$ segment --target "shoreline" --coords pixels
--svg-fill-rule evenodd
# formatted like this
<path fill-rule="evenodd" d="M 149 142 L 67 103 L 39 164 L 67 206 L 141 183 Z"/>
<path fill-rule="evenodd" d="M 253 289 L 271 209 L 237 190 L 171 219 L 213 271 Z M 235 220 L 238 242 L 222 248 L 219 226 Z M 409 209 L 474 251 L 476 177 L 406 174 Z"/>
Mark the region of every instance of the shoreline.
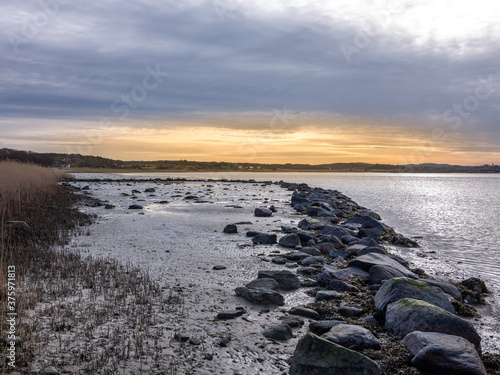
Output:
<path fill-rule="evenodd" d="M 339 301 L 319 304 L 309 295 L 320 286 L 314 283 L 317 275 L 321 273 L 322 265 L 308 275 L 299 274 L 303 284 L 298 290 L 281 292 L 285 298 L 285 307 L 257 305 L 233 294 L 234 289 L 244 285 L 256 277 L 259 270 L 297 270 L 288 266 L 295 264 L 300 268 L 301 261 L 291 261 L 288 254 L 295 253 L 295 249 L 274 245 L 251 245 L 251 238 L 236 234 L 221 233 L 225 224 L 237 223 L 238 231 L 253 231 L 277 234 L 279 238 L 292 234 L 295 230 L 283 232 L 281 226 L 294 227 L 306 216 L 300 214 L 290 206 L 291 192 L 277 191 L 277 183 L 257 181 L 200 179 L 193 180 L 181 179 L 74 180 L 68 183 L 81 189 L 90 182 L 91 201 L 85 209 L 88 213 L 100 210 L 98 222 L 89 228 L 89 235 L 77 238 L 70 246 L 93 257 L 110 256 L 123 263 L 145 266 L 162 287 L 162 300 L 152 305 L 158 320 L 149 330 L 163 332 L 164 339 L 159 339 L 160 357 L 154 362 L 152 351 L 143 359 L 128 360 L 127 373 L 142 368 L 158 374 L 165 370 L 188 374 L 203 374 L 215 372 L 222 374 L 280 374 L 287 370 L 298 339 L 308 333 L 308 318 L 300 317 L 306 324 L 292 329 L 294 337 L 284 342 L 266 339 L 261 333 L 284 319 L 294 317 L 288 309 L 298 305 L 309 306 L 323 314 L 356 324 L 357 318 L 339 315 Z M 254 207 L 276 205 L 278 212 L 267 218 L 258 218 L 253 215 Z M 242 317 L 229 320 L 216 319 L 220 312 L 231 311 L 240 306 L 246 310 Z M 388 334 L 380 327 L 372 330 L 383 340 L 384 351 L 395 347 Z M 360 289 L 362 301 L 372 298 L 372 292 L 359 279 L 350 283 Z M 102 206 L 90 207 L 92 201 L 117 205 L 114 209 L 105 212 Z M 144 210 L 127 210 L 127 202 L 144 205 Z M 405 357 L 399 358 L 400 364 L 407 364 L 410 353 L 402 349 Z M 176 195 L 182 196 L 161 205 L 159 200 Z M 369 302 L 363 313 L 364 317 L 375 311 Z M 155 187 L 154 198 L 144 193 L 144 189 Z M 354 302 L 358 298 L 348 293 L 342 298 Z M 185 200 L 181 191 L 200 198 Z M 124 323 L 120 319 L 105 324 L 109 327 Z M 324 253 L 325 262 L 330 263 L 336 259 Z M 161 312 L 165 300 L 172 310 Z M 185 251 L 195 251 L 197 261 L 193 263 L 193 257 Z M 231 339 L 225 346 L 221 345 L 229 333 Z M 132 199 L 129 190 L 135 190 L 136 199 Z M 226 269 L 214 270 L 216 265 L 223 265 Z M 187 236 L 193 229 L 200 233 Z M 369 327 L 368 323 L 358 323 L 362 326 Z M 368 352 L 372 357 L 377 358 L 377 354 Z M 143 236 L 132 235 L 136 231 Z"/>

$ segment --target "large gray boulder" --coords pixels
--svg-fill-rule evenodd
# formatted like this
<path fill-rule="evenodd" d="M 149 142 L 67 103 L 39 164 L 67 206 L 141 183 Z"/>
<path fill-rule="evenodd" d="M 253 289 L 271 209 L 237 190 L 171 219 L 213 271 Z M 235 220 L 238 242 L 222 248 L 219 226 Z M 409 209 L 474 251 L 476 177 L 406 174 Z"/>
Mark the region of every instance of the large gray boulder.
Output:
<path fill-rule="evenodd" d="M 455 312 L 454 308 L 450 301 L 450 297 L 439 288 L 431 286 L 421 281 L 405 277 L 397 277 L 389 280 L 384 283 L 377 292 L 374 299 L 376 308 L 381 311 L 384 311 L 388 304 L 389 304 L 403 298 L 409 298 L 426 301 L 443 309 L 450 312 Z"/>
<path fill-rule="evenodd" d="M 356 350 L 373 349 L 378 350 L 382 348 L 380 342 L 369 330 L 360 326 L 347 324 L 341 324 L 332 327 L 328 332 L 322 335 L 322 338 L 350 349 Z"/>
<path fill-rule="evenodd" d="M 458 288 L 454 285 L 443 281 L 426 279 L 418 279 L 421 281 L 433 286 L 439 287 L 441 289 L 446 293 L 450 295 L 458 301 L 462 302 L 462 297 Z"/>
<path fill-rule="evenodd" d="M 346 348 L 319 337 L 311 332 L 302 337 L 299 341 L 294 352 L 289 372 L 290 375 L 377 375 L 381 374 L 381 369 L 377 363 L 355 351 Z"/>
<path fill-rule="evenodd" d="M 258 272 L 258 278 L 270 278 L 276 280 L 280 286 L 281 290 L 289 290 L 296 289 L 300 288 L 301 284 L 300 280 L 296 274 L 288 270 L 263 270 Z"/>
<path fill-rule="evenodd" d="M 463 337 L 473 344 L 479 353 L 481 349 L 481 339 L 474 327 L 473 324 L 441 308 L 424 301 L 408 298 L 403 298 L 387 306 L 385 326 L 389 331 L 399 335 L 404 336 L 414 331 L 433 332 L 438 332 Z"/>
<path fill-rule="evenodd" d="M 369 273 L 370 284 L 380 284 L 384 280 L 388 280 L 397 277 L 404 277 L 405 275 L 400 271 L 390 266 L 386 265 L 377 265 L 370 268 Z"/>
<path fill-rule="evenodd" d="M 299 236 L 295 234 L 289 234 L 284 236 L 279 239 L 279 245 L 285 247 L 294 248 L 298 246 L 301 246 L 301 242 Z"/>
<path fill-rule="evenodd" d="M 419 369 L 433 374 L 452 375 L 486 375 L 487 373 L 483 364 L 477 352 L 472 344 L 467 340 L 461 337 L 457 336 L 434 332 L 427 332 L 415 331 L 407 335 L 402 342 L 415 356 L 412 360 L 412 364 Z"/>
<path fill-rule="evenodd" d="M 389 266 L 400 272 L 405 276 L 417 279 L 418 276 L 390 257 L 386 255 L 382 254 L 374 253 L 370 253 L 365 255 L 360 256 L 350 261 L 348 265 L 362 269 L 367 272 L 369 272 L 370 268 L 374 266 L 379 265 Z"/>

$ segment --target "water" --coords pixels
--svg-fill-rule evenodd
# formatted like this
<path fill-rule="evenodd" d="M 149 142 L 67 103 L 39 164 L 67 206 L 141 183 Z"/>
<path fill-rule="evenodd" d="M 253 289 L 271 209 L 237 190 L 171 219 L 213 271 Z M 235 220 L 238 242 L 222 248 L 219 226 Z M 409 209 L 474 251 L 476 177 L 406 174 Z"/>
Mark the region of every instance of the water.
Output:
<path fill-rule="evenodd" d="M 432 257 L 441 261 L 449 274 L 455 273 L 479 276 L 500 290 L 500 175 L 484 174 L 403 174 L 381 173 L 260 173 L 256 172 L 204 173 L 155 173 L 131 174 L 135 177 L 165 177 L 218 178 L 268 180 L 306 183 L 312 186 L 338 190 L 349 196 L 359 204 L 378 212 L 387 224 L 408 237 L 418 237 L 418 241 L 426 252 L 436 252 Z"/>

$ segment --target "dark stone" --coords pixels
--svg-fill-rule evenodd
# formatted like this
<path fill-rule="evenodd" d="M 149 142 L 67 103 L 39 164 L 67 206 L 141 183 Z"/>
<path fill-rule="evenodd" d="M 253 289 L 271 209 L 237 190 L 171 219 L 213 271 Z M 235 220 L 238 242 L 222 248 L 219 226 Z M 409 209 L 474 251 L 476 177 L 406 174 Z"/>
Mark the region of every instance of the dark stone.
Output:
<path fill-rule="evenodd" d="M 257 217 L 271 217 L 272 215 L 272 211 L 266 208 L 262 207 L 258 208 L 257 207 L 254 211 L 254 215 Z"/>
<path fill-rule="evenodd" d="M 404 274 L 398 270 L 390 266 L 386 265 L 377 265 L 370 268 L 369 272 L 370 284 L 380 284 L 383 280 L 387 280 L 391 279 L 395 277 L 404 277 Z"/>
<path fill-rule="evenodd" d="M 364 245 L 368 247 L 381 247 L 381 246 L 378 242 L 373 239 L 369 237 L 364 237 L 360 239 L 358 243 Z"/>
<path fill-rule="evenodd" d="M 258 271 L 258 278 L 270 278 L 276 280 L 280 286 L 281 290 L 287 290 L 298 289 L 301 285 L 300 280 L 297 275 L 292 272 L 288 270 L 280 270 L 276 271 L 268 270 L 263 271 Z"/>
<path fill-rule="evenodd" d="M 323 264 L 325 263 L 325 259 L 321 256 L 309 256 L 301 261 L 301 265 L 306 266 L 306 267 L 311 265 L 314 264 Z"/>
<path fill-rule="evenodd" d="M 295 234 L 289 234 L 284 236 L 279 239 L 279 245 L 284 247 L 293 248 L 294 248 L 301 245 L 301 242 L 299 237 Z"/>
<path fill-rule="evenodd" d="M 115 206 L 110 204 L 106 204 L 104 208 L 107 209 L 114 209 L 115 207 Z"/>
<path fill-rule="evenodd" d="M 355 256 L 358 255 L 359 252 L 367 247 L 367 246 L 360 244 L 354 244 L 356 245 L 352 245 L 345 249 L 345 251 L 349 252 L 350 254 Z"/>
<path fill-rule="evenodd" d="M 321 290 L 317 292 L 316 291 L 315 299 L 318 301 L 329 300 L 334 299 L 338 299 L 345 298 L 343 294 L 336 291 L 325 290 Z"/>
<path fill-rule="evenodd" d="M 275 234 L 266 234 L 262 233 L 257 235 L 252 238 L 252 242 L 255 244 L 276 244 L 277 242 L 277 235 Z"/>
<path fill-rule="evenodd" d="M 445 310 L 454 313 L 454 308 L 449 299 L 448 295 L 446 294 L 439 288 L 431 286 L 421 281 L 405 277 L 399 277 L 397 278 L 392 278 L 384 283 L 375 296 L 374 300 L 376 308 L 381 311 L 384 311 L 387 305 L 403 298 L 408 298 L 422 300 L 439 307 Z"/>
<path fill-rule="evenodd" d="M 314 247 L 303 247 L 300 251 L 303 253 L 310 254 L 308 255 L 315 256 L 319 256 L 322 254 L 320 250 Z"/>
<path fill-rule="evenodd" d="M 367 280 L 369 276 L 370 275 L 366 272 L 358 268 L 354 267 L 346 267 L 335 272 L 335 275 L 340 279 L 344 278 L 353 279 L 358 279 Z"/>
<path fill-rule="evenodd" d="M 144 192 L 152 193 L 156 192 L 156 189 L 154 188 L 148 188 L 144 190 L 146 191 Z"/>
<path fill-rule="evenodd" d="M 272 263 L 276 264 L 283 265 L 287 263 L 287 260 L 285 258 L 279 257 L 273 257 L 271 260 Z"/>
<path fill-rule="evenodd" d="M 234 224 L 229 224 L 227 225 L 226 225 L 223 231 L 224 233 L 229 234 L 233 234 L 237 233 L 237 226 Z"/>
<path fill-rule="evenodd" d="M 278 212 L 277 211 L 277 210 L 274 205 L 271 205 L 269 208 L 270 211 L 274 213 Z"/>
<path fill-rule="evenodd" d="M 129 208 L 130 209 L 143 209 L 143 206 L 136 204 L 132 204 L 134 205 L 130 205 Z"/>
<path fill-rule="evenodd" d="M 226 266 L 220 265 L 215 265 L 213 268 L 213 270 L 223 270 L 227 268 Z"/>
<path fill-rule="evenodd" d="M 311 201 L 309 199 L 296 195 L 292 195 L 291 201 L 291 205 L 294 206 L 297 204 L 299 204 L 305 206 L 309 206 L 311 205 Z"/>
<path fill-rule="evenodd" d="M 297 269 L 297 273 L 309 275 L 313 274 L 319 271 L 317 270 L 319 269 L 312 267 L 302 267 Z"/>
<path fill-rule="evenodd" d="M 225 320 L 234 319 L 245 314 L 247 310 L 243 309 L 237 309 L 233 310 L 225 311 L 218 313 L 217 318 L 221 320 Z"/>
<path fill-rule="evenodd" d="M 279 324 L 263 331 L 263 335 L 267 338 L 271 340 L 284 341 L 286 341 L 294 337 L 291 328 L 288 324 Z"/>
<path fill-rule="evenodd" d="M 289 310 L 289 314 L 303 316 L 311 319 L 318 320 L 319 318 L 319 314 L 315 311 L 311 309 L 301 306 L 296 306 L 298 307 L 293 307 Z"/>
<path fill-rule="evenodd" d="M 385 254 L 386 254 L 385 250 L 379 247 L 365 247 L 364 249 L 360 250 L 357 254 L 357 256 L 360 256 L 372 253 Z"/>
<path fill-rule="evenodd" d="M 387 255 L 374 253 L 364 255 L 360 256 L 350 261 L 348 265 L 350 266 L 357 267 L 369 273 L 370 268 L 376 265 L 384 265 L 389 266 L 397 270 L 406 276 L 417 279 L 418 277 L 417 275 L 407 269 L 399 263 Z"/>
<path fill-rule="evenodd" d="M 287 255 L 287 259 L 294 261 L 300 261 L 311 256 L 308 254 L 300 251 L 298 252 L 293 252 Z"/>
<path fill-rule="evenodd" d="M 329 225 L 325 225 L 320 229 L 320 234 L 325 235 L 334 236 L 340 238 L 346 235 L 352 235 L 352 231 L 342 227 Z"/>
<path fill-rule="evenodd" d="M 345 305 L 342 302 L 338 310 L 338 311 L 342 316 L 349 317 L 360 317 L 363 313 L 363 309 Z"/>
<path fill-rule="evenodd" d="M 407 335 L 401 342 L 416 356 L 412 360 L 412 364 L 419 369 L 431 373 L 437 373 L 445 375 L 486 375 L 487 373 L 479 355 L 472 344 L 467 340 L 462 337 L 433 332 L 425 332 L 415 331 Z"/>
<path fill-rule="evenodd" d="M 321 336 L 322 338 L 347 348 L 354 350 L 362 350 L 369 349 L 380 350 L 381 346 L 380 341 L 367 329 L 360 326 L 347 324 L 341 324 L 333 327 L 327 332 Z"/>
<path fill-rule="evenodd" d="M 327 251 L 330 251 L 334 249 L 344 249 L 344 245 L 339 238 L 339 237 L 331 235 L 326 235 L 321 238 L 320 243 L 317 247 L 320 245 L 326 244 L 334 246 L 332 247 L 334 248 L 329 247 Z M 323 251 L 327 254 L 328 252 L 325 250 L 321 250 Z"/>
<path fill-rule="evenodd" d="M 251 302 L 258 304 L 267 304 L 284 305 L 284 297 L 279 292 L 269 289 L 251 288 L 243 287 L 239 287 L 235 289 L 236 295 L 244 298 Z"/>
<path fill-rule="evenodd" d="M 345 259 L 351 255 L 349 252 L 342 250 L 334 250 L 329 253 L 330 258 L 331 257 L 334 258 L 341 257 Z"/>
<path fill-rule="evenodd" d="M 231 336 L 230 334 L 226 334 L 222 336 L 219 341 L 219 345 L 222 347 L 227 347 L 229 344 L 231 340 Z"/>
<path fill-rule="evenodd" d="M 246 288 L 253 289 L 251 288 L 268 289 L 278 292 L 280 291 L 280 286 L 276 280 L 269 278 L 260 278 L 254 280 L 247 284 L 246 283 Z"/>
<path fill-rule="evenodd" d="M 413 331 L 434 332 L 438 332 L 463 337 L 473 344 L 479 353 L 481 349 L 481 339 L 474 327 L 473 324 L 441 308 L 424 301 L 408 298 L 404 298 L 388 305 L 386 314 L 385 327 L 390 331 L 401 336 L 405 336 Z"/>
<path fill-rule="evenodd" d="M 381 216 L 373 211 L 369 210 L 362 210 L 357 212 L 357 214 L 360 216 L 368 216 L 376 220 L 381 220 Z"/>
<path fill-rule="evenodd" d="M 312 333 L 308 333 L 299 340 L 293 355 L 289 372 L 290 375 L 336 375 L 340 374 L 347 375 L 379 375 L 381 370 L 378 364 L 370 359 L 356 352 L 321 338 Z"/>
<path fill-rule="evenodd" d="M 351 245 L 352 244 L 359 243 L 360 239 L 351 235 L 345 235 L 341 237 L 342 242 L 345 244 Z"/>
<path fill-rule="evenodd" d="M 424 279 L 420 279 L 418 280 L 426 283 L 432 286 L 438 287 L 458 301 L 462 302 L 462 297 L 458 288 L 454 285 L 443 281 L 435 280 Z"/>
<path fill-rule="evenodd" d="M 254 237 L 265 233 L 262 232 L 254 231 L 247 231 L 246 233 L 246 237 Z"/>
<path fill-rule="evenodd" d="M 346 323 L 341 321 L 335 320 L 328 320 L 326 321 L 315 321 L 310 323 L 309 325 L 309 329 L 313 332 L 319 335 L 321 335 L 327 332 L 333 327 L 341 324 L 345 324 Z"/>

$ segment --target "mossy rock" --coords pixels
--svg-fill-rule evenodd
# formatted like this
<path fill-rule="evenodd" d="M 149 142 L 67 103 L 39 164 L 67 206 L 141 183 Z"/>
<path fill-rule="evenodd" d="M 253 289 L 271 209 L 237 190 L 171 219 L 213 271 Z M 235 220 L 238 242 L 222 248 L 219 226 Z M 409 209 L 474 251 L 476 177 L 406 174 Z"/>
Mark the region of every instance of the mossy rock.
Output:
<path fill-rule="evenodd" d="M 308 333 L 299 340 L 292 358 L 289 375 L 332 375 L 336 374 L 351 375 L 379 375 L 381 371 L 380 367 L 376 362 L 357 352 L 328 341 L 312 333 Z"/>

